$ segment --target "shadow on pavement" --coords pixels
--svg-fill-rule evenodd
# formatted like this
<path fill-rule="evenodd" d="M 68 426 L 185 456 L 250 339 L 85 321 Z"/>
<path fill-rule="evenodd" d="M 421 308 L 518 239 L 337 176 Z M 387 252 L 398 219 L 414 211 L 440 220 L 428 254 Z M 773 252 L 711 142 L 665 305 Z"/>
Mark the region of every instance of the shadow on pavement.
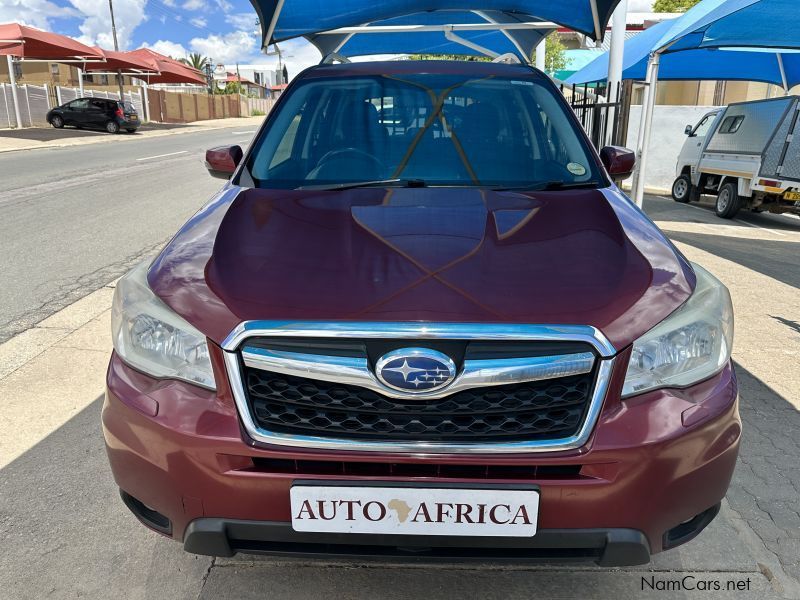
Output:
<path fill-rule="evenodd" d="M 0 138 L 4 138 L 46 142 L 96 136 L 109 136 L 113 135 L 101 130 L 83 129 L 68 126 L 61 129 L 50 127 L 40 127 L 17 129 L 0 129 Z M 128 136 L 149 131 L 168 131 L 196 127 L 191 124 L 181 123 L 144 123 L 135 134 L 117 134 Z"/>
<path fill-rule="evenodd" d="M 0 471 L 0 538 L 4 542 L 0 562 L 0 597 L 17 598 L 67 597 L 144 599 L 148 598 L 191 599 L 308 598 L 499 598 L 615 598 L 622 600 L 637 598 L 778 598 L 761 573 L 746 543 L 723 514 L 692 543 L 658 556 L 652 565 L 624 570 L 603 570 L 591 567 L 540 567 L 499 569 L 336 565 L 243 556 L 215 560 L 183 553 L 182 547 L 143 528 L 123 506 L 107 464 L 100 427 L 102 397 Z M 788 520 L 791 507 L 796 508 L 796 492 L 787 478 L 800 481 L 796 432 L 800 429 L 800 414 L 789 403 L 742 368 L 738 368 L 745 430 L 743 454 L 728 501 L 755 530 L 768 521 L 777 526 L 783 509 Z M 748 593 L 651 591 L 646 580 L 663 586 L 687 575 L 697 580 L 750 581 Z M 786 530 L 773 530 L 775 551 L 783 558 L 790 571 L 798 554 L 788 554 L 794 532 L 790 521 L 784 520 Z M 32 411 L 47 409 L 32 404 Z"/>
<path fill-rule="evenodd" d="M 708 233 L 694 233 L 671 231 L 666 233 L 670 239 L 681 242 L 734 262 L 745 267 L 797 288 L 800 288 L 800 271 L 797 267 L 797 257 L 800 252 L 800 242 L 784 241 L 757 240 L 727 236 L 719 236 Z M 796 314 L 797 306 L 786 308 L 793 311 L 789 314 Z"/>
<path fill-rule="evenodd" d="M 705 195 L 700 202 L 692 203 L 687 209 L 687 205 L 674 202 L 671 198 L 652 196 L 645 197 L 645 211 L 652 220 L 660 221 L 692 222 L 723 225 L 730 227 L 738 227 L 746 229 L 752 229 L 750 225 L 775 231 L 800 232 L 800 219 L 790 215 L 784 215 L 772 214 L 767 212 L 757 213 L 750 211 L 740 211 L 734 219 L 724 219 L 717 217 L 714 211 L 714 199 Z M 696 213 L 698 218 L 692 218 L 691 213 Z M 695 211 L 700 208 L 704 213 Z"/>

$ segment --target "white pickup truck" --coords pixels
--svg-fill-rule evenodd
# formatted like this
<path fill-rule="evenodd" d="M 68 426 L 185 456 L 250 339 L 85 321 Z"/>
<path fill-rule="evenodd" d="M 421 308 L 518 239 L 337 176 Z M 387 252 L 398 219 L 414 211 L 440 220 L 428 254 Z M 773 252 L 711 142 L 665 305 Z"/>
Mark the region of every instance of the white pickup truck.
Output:
<path fill-rule="evenodd" d="M 800 113 L 800 99 L 796 95 L 777 98 L 733 104 L 706 114 L 696 126 L 688 125 L 686 129 L 687 139 L 678 158 L 675 181 L 671 190 L 674 201 L 685 203 L 699 200 L 701 194 L 713 194 L 717 196 L 715 208 L 718 216 L 732 219 L 740 209 L 800 214 L 800 125 L 797 120 Z"/>

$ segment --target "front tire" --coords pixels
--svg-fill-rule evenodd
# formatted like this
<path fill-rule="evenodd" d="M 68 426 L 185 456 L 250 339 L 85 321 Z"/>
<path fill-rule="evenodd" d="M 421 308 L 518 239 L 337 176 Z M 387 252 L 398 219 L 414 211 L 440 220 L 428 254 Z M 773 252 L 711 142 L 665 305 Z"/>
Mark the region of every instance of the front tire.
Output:
<path fill-rule="evenodd" d="M 106 124 L 105 128 L 108 133 L 115 134 L 119 132 L 120 128 L 119 124 L 114 121 L 108 121 Z"/>
<path fill-rule="evenodd" d="M 64 121 L 62 117 L 58 115 L 54 115 L 51 119 L 51 125 L 55 128 L 63 128 L 64 124 Z"/>
<path fill-rule="evenodd" d="M 682 203 L 688 203 L 699 200 L 699 191 L 697 187 L 692 184 L 690 174 L 682 174 L 673 182 L 671 197 L 677 202 Z"/>
<path fill-rule="evenodd" d="M 741 208 L 742 203 L 741 198 L 738 193 L 738 184 L 735 182 L 728 182 L 723 185 L 720 190 L 715 205 L 715 212 L 720 218 L 730 219 L 734 218 Z"/>

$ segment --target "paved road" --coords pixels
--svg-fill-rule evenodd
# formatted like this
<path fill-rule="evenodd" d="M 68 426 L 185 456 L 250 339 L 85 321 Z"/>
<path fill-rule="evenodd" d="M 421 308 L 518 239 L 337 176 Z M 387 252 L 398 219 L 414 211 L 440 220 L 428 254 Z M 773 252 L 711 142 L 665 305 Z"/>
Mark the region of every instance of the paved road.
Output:
<path fill-rule="evenodd" d="M 204 149 L 226 143 L 247 143 L 255 130 L 250 126 L 113 143 L 94 144 L 76 147 L 0 153 L 0 254 L 4 259 L 0 275 L 0 343 L 125 272 L 131 266 L 160 247 L 220 186 L 221 182 L 208 176 L 201 162 Z"/>
<path fill-rule="evenodd" d="M 0 470 L 0 600 L 24 598 L 232 599 L 269 598 L 561 598 L 737 598 L 800 598 L 800 515 L 798 511 L 800 437 L 800 374 L 796 371 L 800 355 L 799 280 L 800 220 L 766 215 L 742 214 L 738 221 L 719 221 L 706 205 L 681 206 L 665 199 L 650 198 L 645 209 L 690 257 L 712 270 L 731 288 L 737 312 L 737 337 L 734 355 L 740 384 L 744 434 L 741 459 L 721 515 L 695 542 L 658 556 L 651 566 L 615 571 L 587 568 L 549 567 L 521 569 L 428 568 L 324 564 L 241 557 L 214 560 L 185 554 L 179 545 L 141 528 L 123 506 L 109 472 L 98 424 L 101 397 L 65 421 Z M 160 165 L 168 174 L 143 166 L 162 182 L 151 189 L 195 189 L 204 184 L 198 150 L 229 135 L 216 131 L 206 139 L 191 138 L 198 148 L 191 157 L 165 158 Z M 152 239 L 111 237 L 110 247 L 121 252 L 110 264 L 121 263 L 131 254 L 145 252 L 175 229 L 165 225 Z M 122 216 L 129 220 L 116 231 L 116 237 L 131 235 L 142 221 L 137 206 L 152 210 L 163 205 L 140 196 Z M 107 340 L 81 334 L 63 347 L 94 347 L 101 363 L 107 359 Z M 736 583 L 738 591 L 675 591 L 681 583 L 698 586 L 705 582 Z M 159 141 L 157 155 L 179 151 L 188 145 L 186 137 Z M 98 220 L 85 232 L 70 234 L 73 240 L 102 236 L 109 223 Z M 201 202 L 193 198 L 182 203 L 183 216 L 170 213 L 162 219 L 181 221 Z M 117 168 L 143 169 L 109 156 L 105 146 L 92 159 L 121 161 Z M 23 388 L 36 378 L 34 373 L 21 376 L 13 385 Z M 81 365 L 58 365 L 56 353 L 52 369 L 81 371 Z M 46 195 L 24 201 L 30 207 L 49 202 Z M 125 144 L 129 160 L 149 156 L 128 151 L 134 145 Z M 32 407 L 41 395 L 31 394 Z M 66 394 L 75 381 L 66 381 Z M 78 252 L 71 260 L 85 260 Z M 112 210 L 105 218 L 117 218 Z M 77 231 L 81 222 L 71 221 Z"/>

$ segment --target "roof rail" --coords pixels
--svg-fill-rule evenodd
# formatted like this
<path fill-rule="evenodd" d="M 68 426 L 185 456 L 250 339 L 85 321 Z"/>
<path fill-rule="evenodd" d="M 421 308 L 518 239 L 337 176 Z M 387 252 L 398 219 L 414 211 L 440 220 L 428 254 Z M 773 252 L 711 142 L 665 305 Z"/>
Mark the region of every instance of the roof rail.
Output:
<path fill-rule="evenodd" d="M 515 63 L 518 64 L 522 64 L 522 62 L 517 54 L 509 52 L 498 56 L 494 58 L 491 62 L 496 63 L 502 63 L 511 64 Z"/>
<path fill-rule="evenodd" d="M 319 64 L 333 64 L 334 62 L 338 62 L 342 64 L 351 62 L 349 58 L 337 52 L 331 52 L 323 57 Z"/>

